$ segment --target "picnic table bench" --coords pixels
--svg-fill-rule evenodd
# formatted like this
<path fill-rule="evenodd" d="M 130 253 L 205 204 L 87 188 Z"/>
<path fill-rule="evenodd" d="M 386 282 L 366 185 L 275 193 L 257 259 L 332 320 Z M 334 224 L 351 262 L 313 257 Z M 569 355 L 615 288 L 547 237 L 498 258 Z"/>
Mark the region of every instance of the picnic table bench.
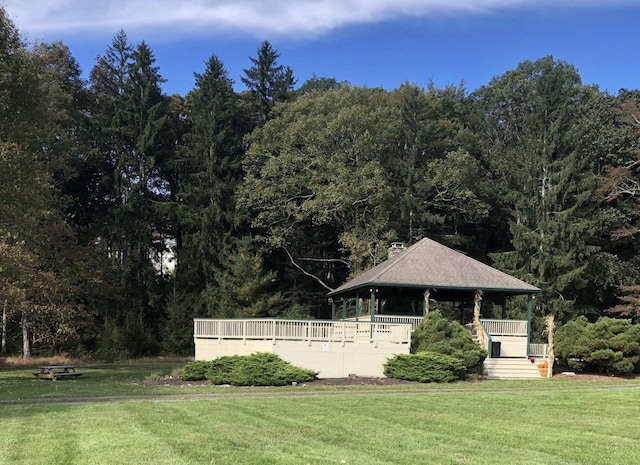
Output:
<path fill-rule="evenodd" d="M 83 375 L 81 372 L 76 371 L 77 366 L 71 365 L 55 365 L 51 366 L 44 366 L 40 367 L 40 372 L 34 374 L 37 378 L 44 379 L 49 379 L 53 380 L 69 378 L 76 378 Z"/>

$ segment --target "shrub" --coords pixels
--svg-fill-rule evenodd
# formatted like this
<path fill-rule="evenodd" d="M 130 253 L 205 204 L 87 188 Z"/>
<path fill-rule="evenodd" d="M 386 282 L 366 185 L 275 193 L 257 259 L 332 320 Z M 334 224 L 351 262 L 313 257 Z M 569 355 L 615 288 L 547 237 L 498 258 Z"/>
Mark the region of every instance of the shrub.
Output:
<path fill-rule="evenodd" d="M 248 356 L 224 356 L 210 362 L 206 371 L 206 377 L 214 384 L 230 384 L 238 386 L 281 386 L 313 380 L 317 376 L 317 372 L 294 366 L 272 353 L 258 353 Z"/>
<path fill-rule="evenodd" d="M 412 381 L 425 382 L 450 382 L 466 378 L 466 368 L 459 358 L 432 352 L 420 352 L 416 354 L 400 354 L 388 360 L 384 367 L 384 373 L 387 377 Z"/>
<path fill-rule="evenodd" d="M 573 368 L 578 370 L 593 369 L 610 374 L 625 374 L 640 369 L 640 326 L 632 324 L 627 320 L 603 317 L 594 323 L 590 323 L 585 317 L 580 317 L 565 324 L 556 332 L 554 348 L 558 358 Z"/>
<path fill-rule="evenodd" d="M 231 382 L 232 376 L 238 365 L 242 363 L 242 360 L 247 357 L 239 356 L 226 356 L 220 357 L 210 362 L 206 374 L 206 378 L 216 385 L 223 384 L 236 384 Z"/>
<path fill-rule="evenodd" d="M 182 375 L 182 379 L 186 381 L 196 381 L 203 380 L 207 379 L 206 373 L 211 363 L 210 361 L 203 361 L 200 360 L 187 363 L 185 367 Z"/>
<path fill-rule="evenodd" d="M 462 361 L 467 370 L 479 366 L 487 356 L 487 351 L 473 341 L 471 334 L 457 322 L 450 322 L 437 311 L 431 311 L 412 334 L 411 343 L 411 353 L 431 352 L 455 357 Z"/>

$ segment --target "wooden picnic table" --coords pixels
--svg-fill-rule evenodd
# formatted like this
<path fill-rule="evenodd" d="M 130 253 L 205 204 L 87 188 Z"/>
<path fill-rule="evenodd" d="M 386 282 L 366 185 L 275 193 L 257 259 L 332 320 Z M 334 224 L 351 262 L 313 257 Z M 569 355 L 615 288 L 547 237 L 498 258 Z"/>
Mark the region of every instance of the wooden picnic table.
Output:
<path fill-rule="evenodd" d="M 73 365 L 52 365 L 50 366 L 40 366 L 40 373 L 34 373 L 34 376 L 41 379 L 49 379 L 53 380 L 71 378 L 76 378 L 83 375 L 81 372 L 76 371 L 77 366 Z"/>

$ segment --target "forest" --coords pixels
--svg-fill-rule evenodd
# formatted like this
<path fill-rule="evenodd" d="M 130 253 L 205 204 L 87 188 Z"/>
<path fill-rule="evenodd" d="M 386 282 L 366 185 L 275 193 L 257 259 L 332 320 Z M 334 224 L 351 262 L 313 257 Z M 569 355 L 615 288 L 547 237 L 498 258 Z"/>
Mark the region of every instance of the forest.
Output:
<path fill-rule="evenodd" d="M 162 354 L 192 354 L 193 317 L 331 317 L 326 292 L 385 259 L 391 241 L 412 243 L 426 236 L 543 289 L 534 311 L 537 319 L 553 313 L 559 325 L 583 316 L 594 322 L 601 315 L 640 320 L 640 91 L 621 88 L 616 96 L 584 84 L 575 66 L 549 56 L 526 61 L 470 93 L 461 85 L 421 87 L 408 82 L 393 90 L 355 86 L 332 77 L 314 77 L 300 84 L 268 40 L 257 46 L 255 57 L 248 57 L 240 91 L 236 91 L 224 65 L 213 53 L 186 96 L 163 94 L 163 77 L 148 43 L 130 44 L 123 30 L 116 35 L 84 79 L 78 64 L 64 43 L 25 43 L 19 30 L 0 7 L 0 308 L 2 312 L 1 354 L 28 356 L 62 353 L 112 359 Z"/>

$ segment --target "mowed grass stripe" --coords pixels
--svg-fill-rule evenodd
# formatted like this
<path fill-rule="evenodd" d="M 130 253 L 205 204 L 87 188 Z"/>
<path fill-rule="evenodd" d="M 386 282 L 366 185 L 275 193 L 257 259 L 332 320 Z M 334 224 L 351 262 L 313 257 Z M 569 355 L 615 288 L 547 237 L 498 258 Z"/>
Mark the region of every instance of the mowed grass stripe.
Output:
<path fill-rule="evenodd" d="M 421 463 L 466 464 L 635 464 L 640 456 L 640 391 L 634 387 L 603 390 L 594 385 L 591 391 L 586 385 L 575 391 L 464 392 L 427 396 L 416 393 L 397 395 L 364 395 L 354 392 L 350 395 L 301 398 L 241 398 L 185 402 L 135 402 L 83 405 L 40 405 L 32 407 L 4 407 L 0 409 L 0 463 L 49 464 L 224 464 L 360 464 L 365 465 Z"/>

